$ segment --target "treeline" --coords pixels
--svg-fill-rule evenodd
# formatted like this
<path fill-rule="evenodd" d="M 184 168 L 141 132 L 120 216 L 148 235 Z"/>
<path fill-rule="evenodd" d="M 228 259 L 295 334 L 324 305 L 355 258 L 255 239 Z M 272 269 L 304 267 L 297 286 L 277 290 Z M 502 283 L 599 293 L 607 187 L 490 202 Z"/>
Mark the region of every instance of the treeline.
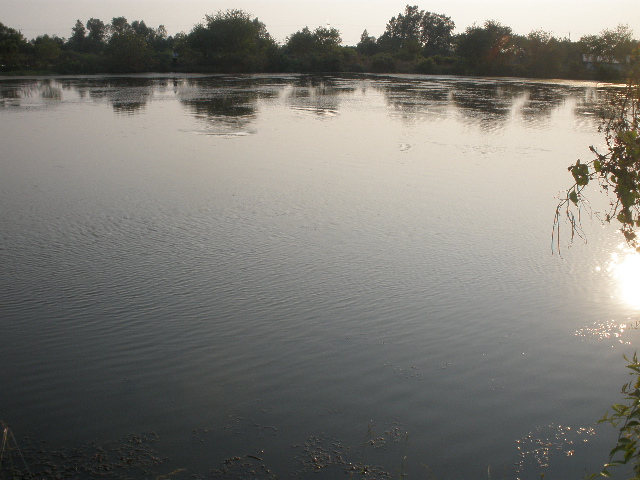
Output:
<path fill-rule="evenodd" d="M 45 35 L 28 40 L 18 31 L 0 23 L 0 72 L 81 74 L 87 73 L 194 72 L 245 73 L 276 72 L 354 72 L 442 74 L 614 80 L 623 79 L 635 61 L 639 43 L 624 25 L 573 41 L 542 31 L 534 31 L 525 36 L 515 34 L 511 28 L 494 21 L 468 27 L 463 33 L 454 35 L 455 24 L 449 16 L 421 10 L 416 6 L 407 5 L 405 11 L 390 19 L 383 34 L 376 38 L 364 31 L 357 46 L 343 46 L 340 32 L 333 27 L 304 28 L 288 36 L 284 44 L 278 44 L 268 32 L 265 24 L 242 10 L 228 10 L 209 15 L 189 32 L 168 36 L 165 27 L 148 27 L 143 20 L 129 23 L 125 17 L 115 17 L 107 24 L 96 18 L 76 22 L 68 39 Z"/>

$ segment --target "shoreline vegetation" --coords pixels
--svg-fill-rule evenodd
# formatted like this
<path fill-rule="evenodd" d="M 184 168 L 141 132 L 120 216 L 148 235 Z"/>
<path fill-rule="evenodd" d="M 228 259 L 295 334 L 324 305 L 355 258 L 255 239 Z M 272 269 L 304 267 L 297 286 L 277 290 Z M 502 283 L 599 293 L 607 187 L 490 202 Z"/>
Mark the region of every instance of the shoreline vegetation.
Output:
<path fill-rule="evenodd" d="M 491 20 L 468 27 L 463 33 L 454 34 L 455 24 L 450 17 L 407 5 L 404 11 L 390 19 L 383 34 L 376 38 L 364 30 L 356 46 L 344 46 L 338 30 L 330 26 L 306 27 L 288 36 L 283 44 L 278 44 L 270 35 L 265 24 L 242 10 L 232 9 L 208 15 L 188 32 L 169 36 L 164 26 L 148 27 L 143 20 L 128 21 L 125 17 L 114 17 L 109 24 L 93 17 L 83 23 L 79 18 L 71 29 L 69 38 L 45 35 L 27 41 L 20 31 L 0 23 L 0 75 L 163 73 L 399 73 L 624 81 L 637 61 L 640 42 L 633 38 L 633 32 L 624 24 L 578 39 L 558 38 L 542 30 L 533 31 L 526 35 L 516 35 L 510 27 Z"/>

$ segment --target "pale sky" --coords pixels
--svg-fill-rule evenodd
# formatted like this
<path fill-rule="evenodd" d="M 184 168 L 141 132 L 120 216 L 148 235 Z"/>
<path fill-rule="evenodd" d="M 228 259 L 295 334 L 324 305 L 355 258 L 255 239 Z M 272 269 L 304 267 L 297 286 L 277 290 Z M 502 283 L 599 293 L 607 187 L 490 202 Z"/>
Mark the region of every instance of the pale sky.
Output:
<path fill-rule="evenodd" d="M 364 29 L 376 37 L 382 34 L 389 19 L 404 11 L 406 4 L 417 5 L 420 9 L 449 16 L 456 24 L 456 34 L 474 23 L 482 24 L 486 20 L 495 20 L 512 28 L 515 33 L 524 34 L 540 29 L 553 33 L 557 37 L 569 37 L 575 41 L 585 34 L 597 34 L 606 28 L 612 29 L 621 24 L 629 25 L 636 39 L 640 39 L 640 0 L 490 0 L 440 0 L 418 1 L 395 0 L 196 0 L 0 0 L 0 21 L 7 26 L 21 31 L 28 40 L 45 33 L 68 38 L 77 19 L 83 22 L 93 17 L 109 24 L 113 17 L 124 16 L 130 21 L 143 20 L 150 28 L 164 25 L 171 36 L 182 31 L 187 33 L 208 14 L 232 8 L 244 10 L 264 23 L 272 36 L 281 43 L 291 34 L 307 26 L 311 29 L 329 24 L 341 32 L 344 45 L 356 45 Z"/>

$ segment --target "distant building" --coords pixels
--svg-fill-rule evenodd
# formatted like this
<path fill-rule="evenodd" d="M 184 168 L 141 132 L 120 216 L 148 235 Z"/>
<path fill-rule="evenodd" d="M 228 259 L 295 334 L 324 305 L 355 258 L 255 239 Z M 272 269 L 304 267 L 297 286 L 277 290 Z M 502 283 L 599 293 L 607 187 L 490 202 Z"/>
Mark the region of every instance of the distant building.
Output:
<path fill-rule="evenodd" d="M 632 56 L 628 55 L 621 61 L 611 56 L 591 54 L 583 54 L 582 56 L 583 62 L 587 69 L 594 70 L 597 66 L 601 66 L 605 65 L 613 68 L 619 70 L 623 70 L 625 66 L 631 63 L 631 57 Z"/>

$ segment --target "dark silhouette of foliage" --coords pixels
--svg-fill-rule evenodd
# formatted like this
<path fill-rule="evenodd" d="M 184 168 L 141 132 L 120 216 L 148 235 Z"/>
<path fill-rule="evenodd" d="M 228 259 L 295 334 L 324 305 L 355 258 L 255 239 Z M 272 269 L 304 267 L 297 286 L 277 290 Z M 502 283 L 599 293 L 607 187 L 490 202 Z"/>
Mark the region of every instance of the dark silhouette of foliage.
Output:
<path fill-rule="evenodd" d="M 451 18 L 443 15 L 421 10 L 416 6 L 407 5 L 404 12 L 392 18 L 387 24 L 385 33 L 377 40 L 382 50 L 391 53 L 400 53 L 410 57 L 423 53 L 427 56 L 450 53 L 453 39 L 452 33 L 455 25 Z"/>
<path fill-rule="evenodd" d="M 163 25 L 153 28 L 140 19 L 129 23 L 125 17 L 114 17 L 109 24 L 92 17 L 84 23 L 78 19 L 71 29 L 68 40 L 44 35 L 28 42 L 20 32 L 0 24 L 0 70 L 30 73 L 92 73 L 157 71 L 251 73 L 256 72 L 364 72 L 512 76 L 556 78 L 619 80 L 624 79 L 631 69 L 630 53 L 638 44 L 626 25 L 583 37 L 576 43 L 540 30 L 517 36 L 509 27 L 490 20 L 481 25 L 475 24 L 456 36 L 452 35 L 455 25 L 451 17 L 423 10 L 415 5 L 406 5 L 405 10 L 389 20 L 382 35 L 376 38 L 364 30 L 356 46 L 343 46 L 339 30 L 327 25 L 312 30 L 306 27 L 288 36 L 283 45 L 278 45 L 269 34 L 265 25 L 242 10 L 232 9 L 208 15 L 188 32 L 169 36 Z"/>
<path fill-rule="evenodd" d="M 37 65 L 40 68 L 49 68 L 60 56 L 65 41 L 57 37 L 51 37 L 46 34 L 38 37 L 30 42 L 34 48 Z"/>
<path fill-rule="evenodd" d="M 341 40 L 339 31 L 331 27 L 318 27 L 312 33 L 307 26 L 303 29 L 289 36 L 285 46 L 285 54 L 291 60 L 292 70 L 309 72 L 334 71 L 341 71 L 341 66 L 342 52 L 340 48 Z"/>
<path fill-rule="evenodd" d="M 632 38 L 632 34 L 628 27 L 624 25 L 620 25 L 614 29 L 605 29 L 597 35 L 587 35 L 582 37 L 579 42 L 589 64 L 597 73 L 598 78 L 610 80 L 619 80 L 623 78 L 625 67 L 630 63 L 632 52 L 637 44 Z"/>
<path fill-rule="evenodd" d="M 117 35 L 117 34 L 121 35 L 131 33 L 135 33 L 133 29 L 125 17 L 114 17 L 109 28 L 111 35 Z"/>
<path fill-rule="evenodd" d="M 380 53 L 373 56 L 371 62 L 371 68 L 372 72 L 377 73 L 394 73 L 396 70 L 396 63 L 392 55 L 388 53 Z"/>
<path fill-rule="evenodd" d="M 87 36 L 86 37 L 87 51 L 94 53 L 101 53 L 105 46 L 108 31 L 106 25 L 100 19 L 90 18 L 86 23 Z"/>
<path fill-rule="evenodd" d="M 366 56 L 370 56 L 374 55 L 379 52 L 379 49 L 375 37 L 369 35 L 368 31 L 365 29 L 361 35 L 359 43 L 357 45 L 357 49 L 359 53 Z"/>
<path fill-rule="evenodd" d="M 465 32 L 457 38 L 457 53 L 461 60 L 470 72 L 482 75 L 509 75 L 513 73 L 513 69 L 517 56 L 513 41 L 513 34 L 511 28 L 489 19 L 481 26 L 474 25 L 467 28 Z"/>
<path fill-rule="evenodd" d="M 152 51 L 144 38 L 140 35 L 125 30 L 121 33 L 114 33 L 111 37 L 105 50 L 108 60 L 109 70 L 118 73 L 136 73 L 148 71 L 152 61 Z"/>
<path fill-rule="evenodd" d="M 228 72 L 233 71 L 240 72 L 263 71 L 268 64 L 269 53 L 276 44 L 267 31 L 265 25 L 256 18 L 252 19 L 249 14 L 241 10 L 228 10 L 205 16 L 205 22 L 195 26 L 187 37 L 186 44 L 191 56 L 197 65 L 212 71 Z"/>
<path fill-rule="evenodd" d="M 72 29 L 72 34 L 67 43 L 68 47 L 76 51 L 83 51 L 86 41 L 87 31 L 82 21 L 78 19 L 75 25 Z"/>
<path fill-rule="evenodd" d="M 425 56 L 443 55 L 449 55 L 452 50 L 452 43 L 453 37 L 452 33 L 455 27 L 454 22 L 447 16 L 430 12 L 425 12 L 422 17 L 421 32 L 421 41 L 423 48 L 423 52 Z"/>
<path fill-rule="evenodd" d="M 5 67 L 9 68 L 15 66 L 19 66 L 21 62 L 20 54 L 27 44 L 27 42 L 23 35 L 18 31 L 8 27 L 1 23 L 0 24 L 0 63 Z"/>

